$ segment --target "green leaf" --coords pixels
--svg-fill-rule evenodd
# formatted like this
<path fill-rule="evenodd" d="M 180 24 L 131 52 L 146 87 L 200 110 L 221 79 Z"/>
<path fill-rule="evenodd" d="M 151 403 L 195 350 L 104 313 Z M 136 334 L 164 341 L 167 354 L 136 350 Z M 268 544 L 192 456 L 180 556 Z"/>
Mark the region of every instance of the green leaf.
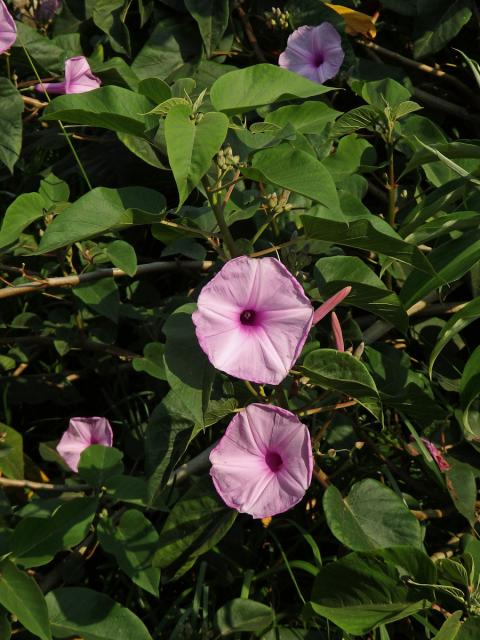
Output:
<path fill-rule="evenodd" d="M 334 89 L 311 81 L 295 73 L 274 65 L 262 63 L 233 71 L 222 76 L 215 81 L 211 88 L 210 94 L 211 102 L 217 110 L 227 113 L 241 113 L 274 103 L 284 102 L 292 99 L 313 97 L 333 90 Z"/>
<path fill-rule="evenodd" d="M 130 244 L 122 240 L 115 240 L 107 244 L 106 252 L 113 264 L 124 271 L 129 275 L 132 276 L 136 273 L 137 267 L 137 256 L 134 247 Z"/>
<path fill-rule="evenodd" d="M 131 48 L 129 31 L 125 24 L 126 13 L 124 0 L 95 0 L 92 17 L 95 24 L 100 29 L 109 37 L 110 44 L 115 51 L 129 56 Z"/>
<path fill-rule="evenodd" d="M 138 372 L 144 372 L 151 376 L 161 380 L 167 380 L 164 362 L 164 344 L 157 342 L 153 342 L 151 343 L 147 343 L 144 347 L 143 358 L 134 358 L 132 362 L 133 369 Z"/>
<path fill-rule="evenodd" d="M 193 419 L 197 429 L 202 429 L 204 425 L 204 416 L 207 409 L 213 380 L 215 372 L 198 343 L 192 319 L 192 313 L 196 307 L 194 303 L 189 303 L 176 309 L 167 320 L 164 325 L 163 330 L 166 336 L 165 351 L 165 364 L 167 380 L 174 391 L 185 406 L 185 416 Z"/>
<path fill-rule="evenodd" d="M 348 303 L 377 315 L 391 323 L 402 331 L 405 331 L 408 325 L 408 318 L 397 295 L 389 289 L 382 281 L 360 258 L 351 256 L 334 256 L 319 259 L 315 265 L 314 276 L 319 290 L 323 297 L 328 297 L 347 286 L 351 286 L 352 290 L 348 296 Z"/>
<path fill-rule="evenodd" d="M 471 301 L 464 307 L 452 315 L 442 328 L 438 336 L 437 341 L 430 357 L 429 366 L 429 374 L 431 377 L 434 364 L 439 355 L 445 347 L 453 338 L 470 324 L 475 321 L 480 317 L 480 296 Z"/>
<path fill-rule="evenodd" d="M 458 633 L 463 625 L 460 620 L 462 616 L 463 611 L 455 611 L 450 617 L 446 619 L 438 633 L 431 640 L 458 640 Z"/>
<path fill-rule="evenodd" d="M 160 533 L 159 545 L 155 554 L 153 564 L 158 567 L 164 568 L 181 561 L 187 564 L 216 545 L 231 527 L 237 515 L 236 511 L 227 508 L 214 489 L 211 479 L 209 476 L 200 479 L 180 498 L 171 511 Z"/>
<path fill-rule="evenodd" d="M 271 607 L 256 601 L 243 598 L 237 598 L 230 601 L 218 610 L 216 616 L 216 624 L 220 630 L 221 635 L 229 635 L 236 632 L 253 632 L 257 637 L 274 622 L 274 613 Z"/>
<path fill-rule="evenodd" d="M 327 618 L 349 634 L 362 635 L 381 624 L 387 624 L 401 619 L 430 606 L 429 602 L 423 598 L 419 591 L 411 588 L 401 581 L 397 569 L 374 555 L 353 553 L 320 569 L 314 583 L 311 606 L 314 612 Z"/>
<path fill-rule="evenodd" d="M 199 183 L 210 167 L 212 159 L 224 141 L 227 133 L 228 119 L 224 114 L 212 112 L 207 113 L 197 122 L 191 119 L 191 108 L 186 105 L 178 105 L 169 110 L 165 122 L 165 134 L 169 161 L 179 193 L 179 208 L 191 192 Z"/>
<path fill-rule="evenodd" d="M 24 193 L 19 195 L 7 209 L 5 213 L 0 231 L 0 249 L 17 241 L 22 231 L 32 222 L 43 217 L 45 204 L 44 200 L 39 193 Z"/>
<path fill-rule="evenodd" d="M 377 125 L 382 119 L 382 114 L 380 114 L 376 108 L 368 105 L 355 108 L 340 116 L 332 128 L 331 133 L 331 137 L 337 137 L 355 132 L 361 129 L 366 129 L 375 132 Z"/>
<path fill-rule="evenodd" d="M 417 59 L 430 55 L 439 51 L 456 36 L 466 23 L 470 20 L 472 13 L 469 0 L 457 0 L 452 3 L 447 5 L 448 8 L 442 13 L 437 11 L 432 14 L 429 25 L 423 35 L 416 40 L 414 44 L 414 57 Z"/>
<path fill-rule="evenodd" d="M 14 429 L 0 422 L 0 472 L 8 478 L 17 479 L 24 479 L 23 436 Z"/>
<path fill-rule="evenodd" d="M 78 469 L 79 476 L 94 487 L 102 487 L 108 479 L 123 472 L 123 462 L 122 464 L 123 453 L 115 448 L 96 444 L 88 446 L 81 454 Z"/>
<path fill-rule="evenodd" d="M 41 180 L 39 191 L 40 196 L 43 198 L 45 204 L 53 209 L 56 204 L 61 203 L 68 202 L 70 194 L 70 189 L 67 183 L 63 180 L 59 178 L 53 173 L 49 173 L 45 178 Z"/>
<path fill-rule="evenodd" d="M 52 638 L 45 600 L 35 580 L 16 567 L 9 559 L 0 562 L 0 604 L 13 614 L 26 629 L 42 640 L 51 640 Z"/>
<path fill-rule="evenodd" d="M 349 354 L 331 349 L 317 349 L 307 354 L 301 368 L 302 372 L 310 378 L 312 382 L 321 386 L 353 397 L 381 422 L 383 421 L 381 404 L 374 380 L 363 363 Z"/>
<path fill-rule="evenodd" d="M 197 23 L 200 31 L 205 48 L 208 57 L 210 57 L 213 51 L 218 45 L 227 27 L 230 13 L 229 4 L 229 0 L 185 0 L 185 5 L 188 10 Z"/>
<path fill-rule="evenodd" d="M 67 56 L 65 52 L 61 47 L 56 45 L 46 34 L 39 33 L 36 29 L 26 25 L 20 21 L 15 22 L 17 30 L 17 38 L 11 50 L 15 59 L 20 58 L 28 65 L 30 72 L 30 65 L 23 52 L 23 46 L 27 49 L 30 56 L 36 64 L 37 70 L 41 76 L 47 76 L 52 74 L 59 75 L 63 75 L 64 61 Z M 43 69 L 46 73 L 42 73 Z"/>
<path fill-rule="evenodd" d="M 307 101 L 299 105 L 291 105 L 285 106 L 267 114 L 264 122 L 276 124 L 280 127 L 284 127 L 289 124 L 293 126 L 296 130 L 304 134 L 319 134 L 323 132 L 327 124 L 334 121 L 342 112 L 335 110 L 323 102 Z"/>
<path fill-rule="evenodd" d="M 13 533 L 11 545 L 13 556 L 18 564 L 26 568 L 40 566 L 49 563 L 59 551 L 68 549 L 80 543 L 86 536 L 99 504 L 98 499 L 86 497 L 71 500 L 60 506 L 50 518 L 27 517 L 20 521 Z"/>
<path fill-rule="evenodd" d="M 464 516 L 473 527 L 475 520 L 475 508 L 477 495 L 475 475 L 471 466 L 450 457 L 449 462 L 452 468 L 446 472 L 446 484 L 451 498 L 458 512 Z"/>
<path fill-rule="evenodd" d="M 480 619 L 478 616 L 467 618 L 463 624 L 460 630 L 459 634 L 455 640 L 477 640 L 480 635 Z"/>
<path fill-rule="evenodd" d="M 105 86 L 95 90 L 77 94 L 72 94 L 60 96 L 54 99 L 45 110 L 41 120 L 50 121 L 60 120 L 65 122 L 103 128 L 117 132 L 139 136 L 143 136 L 146 125 L 146 114 L 152 109 L 153 105 L 147 98 L 139 93 L 118 86 Z"/>
<path fill-rule="evenodd" d="M 480 259 L 480 230 L 475 230 L 442 244 L 429 253 L 429 260 L 436 274 L 432 275 L 425 273 L 412 273 L 408 276 L 400 293 L 400 298 L 406 308 L 408 308 L 433 290 L 457 280 L 467 273 Z"/>
<path fill-rule="evenodd" d="M 133 612 L 119 604 L 106 595 L 86 588 L 68 587 L 54 590 L 47 594 L 46 600 L 53 633 L 56 638 L 67 638 L 80 635 L 83 640 L 152 640 L 151 636 L 143 623 Z"/>
<path fill-rule="evenodd" d="M 107 552 L 114 555 L 120 568 L 131 578 L 133 582 L 153 595 L 159 597 L 160 570 L 151 566 L 153 551 L 158 545 L 159 536 L 152 524 L 141 512 L 135 509 L 129 509 L 122 516 L 119 522 L 115 524 L 109 519 L 101 519 L 97 528 L 100 543 Z"/>
<path fill-rule="evenodd" d="M 366 551 L 398 545 L 411 545 L 418 548 L 422 548 L 422 535 L 421 528 L 419 523 L 395 492 L 378 481 L 371 479 L 367 479 L 354 484 L 347 497 L 343 498 L 340 492 L 334 485 L 330 485 L 324 494 L 323 505 L 327 523 L 335 537 L 346 546 L 355 551 Z"/>
<path fill-rule="evenodd" d="M 368 104 L 375 107 L 383 112 L 387 105 L 395 111 L 403 104 L 408 101 L 411 96 L 411 92 L 404 86 L 392 78 L 387 78 L 389 77 L 378 80 L 363 82 L 361 88 L 361 95 Z"/>
<path fill-rule="evenodd" d="M 95 282 L 83 284 L 73 289 L 73 294 L 96 313 L 106 317 L 116 323 L 118 321 L 120 305 L 120 299 L 117 286 L 113 278 L 104 278 Z"/>
<path fill-rule="evenodd" d="M 15 165 L 19 158 L 22 144 L 22 134 L 23 130 L 22 115 L 24 108 L 22 97 L 14 85 L 6 78 L 0 76 L 0 125 L 2 129 L 2 135 L 0 141 L 0 161 L 12 172 Z"/>
<path fill-rule="evenodd" d="M 314 208 L 309 215 L 301 215 L 305 230 L 305 234 L 309 238 L 331 242 L 342 246 L 346 246 L 369 251 L 375 251 L 409 265 L 415 268 L 414 276 L 418 276 L 417 270 L 430 275 L 434 273 L 429 262 L 416 246 L 406 242 L 397 234 L 391 228 L 384 220 L 372 215 L 359 218 L 343 218 L 330 212 Z"/>
<path fill-rule="evenodd" d="M 292 148 L 287 142 L 274 147 L 258 151 L 253 155 L 251 168 L 242 169 L 243 174 L 255 180 L 270 182 L 274 185 L 289 190 L 321 203 L 330 209 L 338 210 L 340 206 L 334 182 L 330 174 L 322 163 L 308 153 Z"/>
<path fill-rule="evenodd" d="M 159 78 L 145 78 L 138 84 L 138 91 L 143 95 L 144 95 L 153 102 L 159 104 L 172 97 L 172 93 L 168 84 Z"/>
<path fill-rule="evenodd" d="M 139 187 L 127 187 L 119 189 L 111 189 L 98 187 L 82 196 L 54 219 L 48 226 L 40 242 L 39 253 L 49 252 L 85 239 L 101 234 L 114 227 L 147 222 L 148 218 L 152 222 L 158 222 L 164 211 L 166 203 L 164 197 L 159 193 L 153 190 Z"/>
<path fill-rule="evenodd" d="M 460 382 L 460 394 L 461 404 L 463 411 L 463 417 L 464 431 L 466 439 L 474 442 L 480 440 L 480 435 L 477 424 L 478 416 L 478 409 L 476 409 L 474 404 L 480 395 L 480 345 L 474 351 L 469 358 L 465 366 Z"/>

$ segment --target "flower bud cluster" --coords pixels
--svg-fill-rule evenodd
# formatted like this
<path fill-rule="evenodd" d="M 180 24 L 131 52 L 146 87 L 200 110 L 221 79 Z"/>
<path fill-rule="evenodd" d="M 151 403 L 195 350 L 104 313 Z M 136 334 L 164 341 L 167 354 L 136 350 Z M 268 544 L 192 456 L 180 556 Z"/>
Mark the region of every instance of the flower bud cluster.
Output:
<path fill-rule="evenodd" d="M 232 167 L 238 166 L 240 162 L 240 155 L 234 155 L 231 146 L 227 145 L 224 149 L 220 149 L 218 153 L 216 162 L 218 166 L 221 170 L 225 171 Z"/>
<path fill-rule="evenodd" d="M 278 198 L 278 194 L 275 192 L 264 196 L 268 208 L 272 213 L 277 214 L 290 211 L 293 207 L 293 205 L 285 202 L 281 199 Z"/>
<path fill-rule="evenodd" d="M 288 11 L 283 11 L 278 7 L 272 7 L 271 12 L 265 12 L 266 22 L 267 20 L 267 26 L 271 29 L 277 29 L 286 30 L 290 28 L 289 19 L 290 16 Z"/>

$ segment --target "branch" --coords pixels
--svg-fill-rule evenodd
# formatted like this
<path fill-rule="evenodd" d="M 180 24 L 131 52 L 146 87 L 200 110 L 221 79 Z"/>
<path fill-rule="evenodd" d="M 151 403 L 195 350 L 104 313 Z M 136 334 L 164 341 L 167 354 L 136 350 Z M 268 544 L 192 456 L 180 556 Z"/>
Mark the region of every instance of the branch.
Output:
<path fill-rule="evenodd" d="M 106 268 L 77 275 L 47 278 L 37 282 L 14 285 L 0 289 L 0 299 L 17 296 L 47 289 L 52 288 L 77 286 L 89 282 L 93 282 L 105 278 L 111 277 L 116 278 L 121 277 L 135 277 L 155 272 L 170 272 L 184 269 L 206 271 L 212 267 L 213 262 L 209 261 L 184 261 L 180 262 L 156 262 L 140 265 L 133 276 L 131 276 L 121 269 L 117 268 Z"/>
<path fill-rule="evenodd" d="M 79 336 L 78 340 L 72 343 L 70 347 L 101 353 L 107 353 L 121 358 L 126 360 L 130 360 L 142 356 L 117 346 L 91 341 L 83 338 Z M 50 345 L 55 342 L 55 338 L 51 336 L 2 336 L 0 339 L 0 345 L 13 343 L 18 344 L 41 344 Z"/>
<path fill-rule="evenodd" d="M 246 36 L 259 62 L 266 62 L 265 56 L 259 45 L 253 29 L 248 17 L 246 13 L 239 2 L 236 7 L 236 10 L 241 22 Z"/>
<path fill-rule="evenodd" d="M 83 492 L 91 488 L 89 485 L 85 484 L 71 485 L 46 483 L 24 480 L 7 479 L 7 478 L 0 477 L 0 487 L 7 488 L 26 488 L 34 491 L 43 490 L 63 492 Z"/>

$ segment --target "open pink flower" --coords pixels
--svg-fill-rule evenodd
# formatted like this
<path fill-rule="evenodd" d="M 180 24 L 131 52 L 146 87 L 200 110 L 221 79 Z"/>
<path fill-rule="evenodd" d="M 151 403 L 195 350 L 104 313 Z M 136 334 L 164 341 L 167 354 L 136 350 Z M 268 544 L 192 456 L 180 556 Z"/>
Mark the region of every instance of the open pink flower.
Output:
<path fill-rule="evenodd" d="M 293 413 L 275 406 L 259 404 L 251 404 L 233 418 L 220 441 L 210 454 L 211 468 L 210 474 L 219 495 L 228 506 L 242 513 L 248 513 L 255 518 L 269 517 L 286 511 L 301 501 L 311 481 L 313 468 L 313 460 L 310 437 L 308 430 Z"/>
<path fill-rule="evenodd" d="M 87 60 L 84 56 L 77 56 L 66 60 L 64 68 L 65 78 L 64 82 L 46 83 L 35 85 L 35 90 L 42 92 L 47 92 L 50 94 L 75 94 L 90 91 L 99 88 L 101 84 L 101 80 L 93 74 Z"/>
<path fill-rule="evenodd" d="M 77 472 L 81 453 L 88 447 L 94 444 L 98 444 L 111 447 L 113 440 L 113 434 L 111 426 L 108 420 L 103 417 L 76 417 L 70 419 L 69 426 L 62 436 L 57 446 L 57 451 L 72 471 Z"/>
<path fill-rule="evenodd" d="M 337 74 L 342 64 L 344 57 L 340 35 L 330 23 L 325 22 L 315 27 L 307 26 L 301 26 L 289 36 L 286 50 L 279 56 L 279 65 L 284 68 L 297 73 L 317 83 L 323 83 Z"/>
<path fill-rule="evenodd" d="M 192 316 L 200 346 L 214 367 L 238 378 L 262 384 L 277 385 L 284 379 L 299 356 L 312 325 L 326 315 L 349 294 L 351 287 L 346 287 L 323 303 L 315 312 L 302 287 L 281 262 L 274 258 L 255 259 L 244 256 L 226 262 L 220 271 L 202 290 L 198 299 L 198 309 Z"/>
<path fill-rule="evenodd" d="M 16 41 L 17 31 L 14 19 L 9 12 L 7 7 L 3 0 L 0 0 L 0 54 L 2 54 L 8 50 Z"/>

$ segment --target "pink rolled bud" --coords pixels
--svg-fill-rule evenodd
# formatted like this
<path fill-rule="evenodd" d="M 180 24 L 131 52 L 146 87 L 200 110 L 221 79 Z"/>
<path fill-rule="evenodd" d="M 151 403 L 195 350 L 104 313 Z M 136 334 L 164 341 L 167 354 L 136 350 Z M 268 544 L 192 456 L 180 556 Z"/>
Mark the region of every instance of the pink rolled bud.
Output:
<path fill-rule="evenodd" d="M 351 286 L 347 286 L 331 297 L 327 300 L 317 309 L 314 312 L 312 324 L 316 324 L 333 310 L 337 305 L 341 303 L 346 296 L 351 292 Z"/>
<path fill-rule="evenodd" d="M 337 316 L 335 312 L 331 312 L 331 321 L 332 331 L 337 351 L 345 352 L 344 345 L 343 335 L 340 323 Z"/>

